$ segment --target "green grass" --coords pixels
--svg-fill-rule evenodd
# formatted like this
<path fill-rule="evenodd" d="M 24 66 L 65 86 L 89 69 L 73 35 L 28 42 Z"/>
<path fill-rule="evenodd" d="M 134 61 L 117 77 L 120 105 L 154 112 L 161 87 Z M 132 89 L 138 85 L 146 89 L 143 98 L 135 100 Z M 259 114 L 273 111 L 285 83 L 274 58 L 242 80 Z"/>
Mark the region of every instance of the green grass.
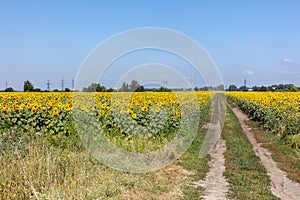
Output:
<path fill-rule="evenodd" d="M 263 166 L 260 163 L 260 159 L 253 153 L 252 146 L 249 142 L 246 136 L 243 132 L 238 120 L 230 109 L 227 109 L 225 125 L 222 133 L 222 137 L 226 140 L 227 150 L 224 155 L 225 157 L 225 164 L 226 170 L 224 175 L 229 183 L 229 190 L 228 197 L 232 199 L 267 199 L 269 200 L 274 199 L 278 199 L 277 197 L 273 196 L 270 190 L 270 181 Z"/>
<path fill-rule="evenodd" d="M 259 122 L 251 120 L 247 121 L 246 120 L 246 124 L 251 127 L 252 127 L 252 131 L 254 134 L 254 136 L 258 143 L 261 143 L 261 146 L 267 149 L 271 152 L 272 159 L 276 162 L 278 167 L 282 170 L 286 172 L 288 177 L 292 180 L 296 182 L 300 183 L 300 153 L 298 149 L 294 148 L 283 138 L 277 135 L 273 132 L 271 131 L 267 131 L 263 129 L 263 125 Z M 231 106 L 236 107 L 235 104 L 231 103 Z"/>
<path fill-rule="evenodd" d="M 269 150 L 271 153 L 273 159 L 277 164 L 278 167 L 282 170 L 286 172 L 288 177 L 292 180 L 296 182 L 300 183 L 300 154 L 298 150 L 292 147 L 281 138 L 276 135 L 272 132 L 268 131 L 264 131 L 260 126 L 259 123 L 253 121 L 249 121 L 248 120 L 247 125 L 251 126 L 254 134 L 254 136 L 258 143 L 262 143 L 262 145 L 261 146 Z"/>
<path fill-rule="evenodd" d="M 204 158 L 200 158 L 199 155 L 199 151 L 205 137 L 206 129 L 199 128 L 199 131 L 194 140 L 189 148 L 183 155 L 180 159 L 180 164 L 183 168 L 192 172 L 194 173 L 188 177 L 185 181 L 185 183 L 182 187 L 183 196 L 182 199 L 199 199 L 203 195 L 204 189 L 200 187 L 196 187 L 192 185 L 192 182 L 196 182 L 205 178 L 206 174 L 209 170 L 209 168 L 208 161 L 212 158 L 208 155 Z"/>

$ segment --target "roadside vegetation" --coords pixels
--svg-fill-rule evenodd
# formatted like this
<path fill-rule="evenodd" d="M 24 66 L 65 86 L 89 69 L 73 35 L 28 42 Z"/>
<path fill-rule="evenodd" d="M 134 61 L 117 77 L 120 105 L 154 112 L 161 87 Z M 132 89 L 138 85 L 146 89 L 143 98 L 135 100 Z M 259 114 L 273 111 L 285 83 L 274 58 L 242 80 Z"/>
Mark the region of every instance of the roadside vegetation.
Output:
<path fill-rule="evenodd" d="M 231 199 L 270 199 L 279 199 L 273 195 L 270 190 L 270 181 L 267 174 L 265 169 L 260 163 L 259 159 L 254 153 L 252 149 L 252 145 L 250 144 L 239 123 L 232 111 L 228 107 L 227 111 L 225 125 L 222 134 L 223 139 L 225 139 L 227 147 L 227 150 L 224 155 L 225 157 L 225 168 L 226 166 L 225 176 L 229 184 L 229 190 L 228 197 Z"/>
<path fill-rule="evenodd" d="M 261 146 L 267 149 L 271 152 L 272 159 L 276 162 L 278 167 L 282 170 L 286 172 L 288 177 L 292 180 L 296 182 L 300 183 L 300 155 L 299 151 L 294 148 L 290 146 L 290 144 L 285 142 L 273 133 L 274 132 L 268 131 L 264 131 L 261 127 L 259 123 L 252 121 L 248 121 L 247 124 L 254 128 L 252 130 L 257 141 L 257 142 L 261 143 Z"/>

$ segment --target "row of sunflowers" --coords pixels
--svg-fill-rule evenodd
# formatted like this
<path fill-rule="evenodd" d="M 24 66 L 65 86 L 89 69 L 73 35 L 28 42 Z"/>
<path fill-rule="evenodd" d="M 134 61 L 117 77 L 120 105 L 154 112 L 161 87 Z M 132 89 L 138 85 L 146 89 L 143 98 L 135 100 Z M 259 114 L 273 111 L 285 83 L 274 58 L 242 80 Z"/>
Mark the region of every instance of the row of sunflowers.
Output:
<path fill-rule="evenodd" d="M 112 135 L 117 134 L 126 135 L 131 137 L 140 136 L 153 137 L 160 135 L 169 134 L 178 128 L 182 120 L 182 116 L 202 113 L 207 112 L 210 104 L 211 93 L 207 92 L 156 92 L 134 93 L 123 93 L 119 92 L 113 93 L 82 93 L 78 92 L 72 93 L 48 93 L 13 92 L 11 93 L 0 93 L 0 133 L 4 132 L 12 127 L 16 127 L 19 131 L 24 132 L 31 131 L 42 132 L 51 135 L 63 134 L 66 135 L 74 134 L 76 128 L 74 118 L 78 117 L 78 110 L 87 113 L 97 120 L 99 126 L 107 131 L 106 133 Z"/>
<path fill-rule="evenodd" d="M 227 94 L 228 98 L 232 101 L 238 106 L 253 119 L 261 122 L 264 127 L 265 128 L 272 131 L 281 137 L 284 138 L 291 143 L 295 147 L 300 148 L 300 93 L 294 92 L 229 92 L 225 94 Z"/>

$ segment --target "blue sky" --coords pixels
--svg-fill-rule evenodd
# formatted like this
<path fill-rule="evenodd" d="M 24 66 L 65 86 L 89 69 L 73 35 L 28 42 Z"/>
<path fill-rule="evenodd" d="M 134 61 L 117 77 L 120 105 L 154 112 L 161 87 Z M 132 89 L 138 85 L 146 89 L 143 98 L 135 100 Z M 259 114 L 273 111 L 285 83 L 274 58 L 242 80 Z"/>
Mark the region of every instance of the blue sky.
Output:
<path fill-rule="evenodd" d="M 89 53 L 101 42 L 113 35 L 130 29 L 146 27 L 159 27 L 171 29 L 184 33 L 194 39 L 205 48 L 218 67 L 224 81 L 225 85 L 235 84 L 239 86 L 243 84 L 243 80 L 246 76 L 249 85 L 256 85 L 282 83 L 293 83 L 300 86 L 300 1 L 294 0 L 254 0 L 250 1 L 216 0 L 179 1 L 174 0 L 156 1 L 137 0 L 119 1 L 114 0 L 100 1 L 0 1 L 0 90 L 5 89 L 5 81 L 15 89 L 22 90 L 24 80 L 30 80 L 37 87 L 45 89 L 47 80 L 52 80 L 52 89 L 60 87 L 60 79 L 65 78 L 67 87 L 71 87 L 71 79 L 75 77 L 80 66 Z"/>

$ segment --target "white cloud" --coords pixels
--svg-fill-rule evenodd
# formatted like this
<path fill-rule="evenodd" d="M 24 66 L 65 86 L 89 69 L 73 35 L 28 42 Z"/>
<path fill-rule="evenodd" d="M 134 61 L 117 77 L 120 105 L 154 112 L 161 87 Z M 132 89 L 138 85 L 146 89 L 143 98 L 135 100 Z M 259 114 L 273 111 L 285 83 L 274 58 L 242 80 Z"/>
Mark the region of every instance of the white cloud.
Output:
<path fill-rule="evenodd" d="M 251 75 L 255 73 L 251 70 L 246 70 L 242 73 L 246 75 Z"/>
<path fill-rule="evenodd" d="M 286 58 L 282 59 L 282 62 L 287 63 L 291 63 L 295 62 L 291 59 L 289 58 Z"/>

